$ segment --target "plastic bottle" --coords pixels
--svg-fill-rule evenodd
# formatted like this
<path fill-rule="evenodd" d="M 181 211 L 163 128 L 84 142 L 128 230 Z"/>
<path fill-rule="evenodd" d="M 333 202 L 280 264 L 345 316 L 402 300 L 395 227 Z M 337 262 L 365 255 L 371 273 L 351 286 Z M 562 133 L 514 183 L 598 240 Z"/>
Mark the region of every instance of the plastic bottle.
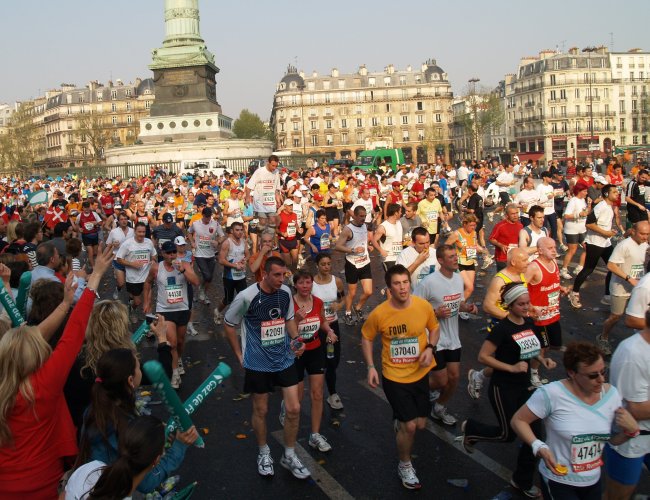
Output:
<path fill-rule="evenodd" d="M 333 343 L 328 342 L 326 347 L 326 351 L 327 359 L 333 359 L 335 356 L 334 347 Z"/>

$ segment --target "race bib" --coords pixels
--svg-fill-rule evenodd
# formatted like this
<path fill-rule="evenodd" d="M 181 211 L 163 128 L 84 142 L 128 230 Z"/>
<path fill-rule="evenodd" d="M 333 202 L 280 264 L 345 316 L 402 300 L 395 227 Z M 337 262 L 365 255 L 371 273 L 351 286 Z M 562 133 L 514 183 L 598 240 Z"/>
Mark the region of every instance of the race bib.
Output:
<path fill-rule="evenodd" d="M 276 204 L 275 189 L 274 191 L 273 186 L 265 186 L 262 192 L 262 202 L 263 206 L 275 208 Z"/>
<path fill-rule="evenodd" d="M 390 253 L 394 256 L 395 256 L 401 253 L 403 246 L 402 241 L 393 241 L 392 244 Z"/>
<path fill-rule="evenodd" d="M 91 222 L 87 222 L 85 223 L 84 224 L 84 228 L 88 231 L 94 230 L 95 224 Z"/>
<path fill-rule="evenodd" d="M 538 338 L 537 338 L 532 330 L 525 330 L 523 331 L 512 335 L 512 338 L 519 347 L 520 351 L 520 360 L 525 360 L 537 357 L 541 351 L 541 345 Z"/>
<path fill-rule="evenodd" d="M 244 269 L 231 268 L 231 275 L 233 280 L 241 280 L 246 278 L 246 270 Z"/>
<path fill-rule="evenodd" d="M 211 243 L 212 239 L 208 236 L 199 236 L 198 243 L 198 249 L 203 250 L 210 250 L 212 246 Z"/>
<path fill-rule="evenodd" d="M 408 192 L 404 191 L 403 193 L 402 191 L 402 199 L 405 204 L 408 203 L 409 199 L 409 195 Z"/>
<path fill-rule="evenodd" d="M 363 251 L 365 252 L 362 254 L 354 254 L 352 257 L 352 262 L 355 266 L 355 267 L 359 268 L 363 267 L 369 263 L 370 263 L 370 259 L 367 251 Z"/>
<path fill-rule="evenodd" d="M 329 250 L 330 248 L 330 237 L 329 233 L 323 233 L 320 238 L 320 249 L 323 250 Z"/>
<path fill-rule="evenodd" d="M 560 198 L 564 197 L 564 193 L 563 189 L 554 189 L 554 197 L 556 198 Z"/>
<path fill-rule="evenodd" d="M 183 302 L 182 285 L 167 285 L 165 288 L 166 291 L 167 303 L 174 304 Z"/>
<path fill-rule="evenodd" d="M 592 470 L 603 466 L 602 455 L 604 445 L 610 438 L 610 434 L 583 434 L 574 436 L 571 438 L 571 465 L 574 472 L 583 472 Z"/>
<path fill-rule="evenodd" d="M 551 308 L 558 308 L 560 305 L 560 293 L 559 291 L 555 291 L 548 294 L 548 306 Z"/>
<path fill-rule="evenodd" d="M 299 335 L 303 340 L 308 342 L 313 340 L 318 331 L 320 327 L 320 319 L 317 317 L 310 317 L 302 320 L 298 325 Z"/>
<path fill-rule="evenodd" d="M 149 219 L 148 221 L 148 217 L 144 216 L 140 217 L 137 217 L 137 222 L 144 223 L 142 224 L 148 225 Z"/>
<path fill-rule="evenodd" d="M 287 227 L 287 237 L 290 238 L 295 237 L 297 231 L 296 224 L 292 222 L 293 223 L 289 223 Z"/>
<path fill-rule="evenodd" d="M 461 301 L 461 293 L 456 294 L 443 296 L 443 306 L 447 308 L 450 312 L 450 318 L 458 315 L 460 305 Z"/>
<path fill-rule="evenodd" d="M 400 339 L 396 338 L 390 340 L 390 359 L 392 364 L 398 364 L 413 363 L 419 359 L 420 351 L 419 342 L 418 338 L 406 338 Z"/>
<path fill-rule="evenodd" d="M 133 259 L 134 261 L 143 262 L 148 262 L 150 259 L 150 252 L 147 250 L 137 250 L 133 252 Z"/>
<path fill-rule="evenodd" d="M 438 211 L 437 211 L 433 210 L 435 211 L 430 211 L 426 213 L 426 217 L 428 221 L 433 222 L 437 221 L 439 216 Z"/>
<path fill-rule="evenodd" d="M 642 264 L 633 264 L 631 267 L 630 273 L 630 277 L 634 279 L 640 279 L 644 274 L 644 268 Z"/>
<path fill-rule="evenodd" d="M 324 314 L 326 321 L 331 322 L 336 321 L 337 317 L 337 314 L 332 307 L 334 302 L 332 301 L 327 301 L 329 302 L 324 302 Z"/>
<path fill-rule="evenodd" d="M 477 255 L 477 248 L 475 247 L 466 247 L 466 256 L 467 260 L 472 260 L 476 259 Z"/>
<path fill-rule="evenodd" d="M 285 342 L 285 320 L 281 318 L 282 319 L 270 320 L 261 322 L 261 340 L 263 348 L 279 344 Z"/>

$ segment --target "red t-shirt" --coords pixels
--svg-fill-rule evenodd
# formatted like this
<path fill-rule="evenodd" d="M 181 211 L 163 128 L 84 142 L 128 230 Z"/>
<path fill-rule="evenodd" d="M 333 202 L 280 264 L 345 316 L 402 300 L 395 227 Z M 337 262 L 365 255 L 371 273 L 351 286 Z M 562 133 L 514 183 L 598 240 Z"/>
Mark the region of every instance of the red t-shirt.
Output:
<path fill-rule="evenodd" d="M 511 223 L 504 219 L 495 225 L 489 238 L 491 240 L 495 240 L 503 245 L 507 246 L 509 251 L 509 249 L 518 247 L 519 239 L 519 232 L 524 226 L 519 222 L 515 223 Z M 500 247 L 495 247 L 495 261 L 504 262 L 507 260 L 507 253 L 503 251 Z"/>
<path fill-rule="evenodd" d="M 298 337 L 300 337 L 305 344 L 305 350 L 312 350 L 321 346 L 320 338 L 318 333 L 321 327 L 320 320 L 323 309 L 323 301 L 317 297 L 312 296 L 313 304 L 311 311 L 298 323 Z M 294 299 L 294 311 L 298 311 L 299 307 Z"/>
<path fill-rule="evenodd" d="M 279 225 L 279 230 L 282 235 L 282 239 L 288 240 L 290 241 L 295 239 L 296 237 L 298 226 L 297 220 L 297 216 L 295 212 L 288 213 L 284 211 L 280 211 L 280 217 L 281 221 Z M 284 236 L 285 232 L 288 235 Z"/>
<path fill-rule="evenodd" d="M 541 281 L 537 284 L 528 283 L 527 287 L 529 292 L 531 305 L 539 308 L 539 313 L 538 318 L 534 320 L 536 325 L 543 326 L 559 321 L 560 317 L 560 285 L 559 268 L 556 263 L 553 263 L 554 269 L 550 272 L 537 258 L 532 264 L 537 265 L 541 271 L 542 275 Z"/>

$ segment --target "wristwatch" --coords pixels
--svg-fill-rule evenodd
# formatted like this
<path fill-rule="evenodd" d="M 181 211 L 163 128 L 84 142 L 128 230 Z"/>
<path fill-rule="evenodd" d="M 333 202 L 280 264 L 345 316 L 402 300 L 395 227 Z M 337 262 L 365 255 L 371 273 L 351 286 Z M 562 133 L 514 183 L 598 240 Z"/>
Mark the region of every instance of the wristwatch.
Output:
<path fill-rule="evenodd" d="M 432 352 L 433 353 L 435 354 L 437 350 L 437 347 L 432 344 L 428 343 L 425 347 L 425 351 L 427 348 L 431 348 Z"/>

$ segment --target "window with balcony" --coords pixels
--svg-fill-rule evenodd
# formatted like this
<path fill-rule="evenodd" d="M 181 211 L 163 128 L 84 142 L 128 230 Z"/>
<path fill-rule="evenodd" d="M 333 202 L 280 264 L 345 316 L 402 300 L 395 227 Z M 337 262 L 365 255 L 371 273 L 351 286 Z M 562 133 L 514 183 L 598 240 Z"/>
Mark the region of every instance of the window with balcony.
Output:
<path fill-rule="evenodd" d="M 127 115 L 127 124 L 131 124 L 133 123 L 133 119 L 132 115 Z"/>
<path fill-rule="evenodd" d="M 626 125 L 625 118 L 620 118 L 619 122 L 619 126 L 620 130 L 621 133 L 626 132 Z M 623 143 L 624 145 L 624 142 Z"/>
<path fill-rule="evenodd" d="M 357 128 L 359 128 L 363 127 L 363 122 L 362 118 L 357 118 L 356 120 L 356 124 Z"/>
<path fill-rule="evenodd" d="M 407 130 L 403 130 L 403 134 L 402 134 L 404 143 L 405 142 L 408 142 L 410 140 L 409 137 L 409 131 Z"/>
<path fill-rule="evenodd" d="M 112 103 L 111 107 L 111 111 L 113 112 L 117 112 L 117 105 L 116 103 Z"/>
<path fill-rule="evenodd" d="M 435 120 L 437 123 L 441 123 L 442 121 L 442 115 L 439 113 L 435 115 Z"/>
<path fill-rule="evenodd" d="M 379 121 L 377 117 L 372 117 L 371 120 L 371 124 L 374 128 L 375 127 L 379 125 Z"/>
<path fill-rule="evenodd" d="M 325 128 L 327 129 L 331 129 L 332 127 L 332 120 L 329 120 L 329 119 L 325 121 Z"/>
<path fill-rule="evenodd" d="M 356 144 L 361 144 L 364 142 L 363 133 L 357 132 L 355 138 Z"/>
<path fill-rule="evenodd" d="M 620 100 L 619 103 L 619 112 L 624 113 L 625 111 L 625 102 L 624 100 Z"/>
<path fill-rule="evenodd" d="M 113 125 L 117 125 L 118 121 L 118 120 L 117 116 L 112 116 L 111 119 Z"/>
<path fill-rule="evenodd" d="M 348 144 L 348 133 L 341 133 L 341 143 L 345 145 Z"/>
<path fill-rule="evenodd" d="M 404 125 L 408 125 L 408 115 L 403 115 L 402 118 L 402 124 Z"/>
<path fill-rule="evenodd" d="M 330 146 L 333 145 L 333 136 L 331 135 L 326 135 L 326 145 Z"/>
<path fill-rule="evenodd" d="M 419 124 L 423 124 L 424 122 L 424 115 L 417 115 L 417 123 Z"/>
<path fill-rule="evenodd" d="M 311 120 L 310 123 L 310 129 L 313 130 L 317 130 L 317 121 L 313 120 Z"/>
<path fill-rule="evenodd" d="M 318 146 L 318 136 L 316 135 L 312 135 L 311 138 L 311 145 L 314 146 Z"/>
<path fill-rule="evenodd" d="M 293 122 L 293 129 L 294 131 L 298 131 L 300 130 L 299 127 L 299 123 L 297 122 Z"/>
<path fill-rule="evenodd" d="M 293 147 L 296 148 L 300 147 L 300 139 L 298 138 L 293 138 Z"/>

